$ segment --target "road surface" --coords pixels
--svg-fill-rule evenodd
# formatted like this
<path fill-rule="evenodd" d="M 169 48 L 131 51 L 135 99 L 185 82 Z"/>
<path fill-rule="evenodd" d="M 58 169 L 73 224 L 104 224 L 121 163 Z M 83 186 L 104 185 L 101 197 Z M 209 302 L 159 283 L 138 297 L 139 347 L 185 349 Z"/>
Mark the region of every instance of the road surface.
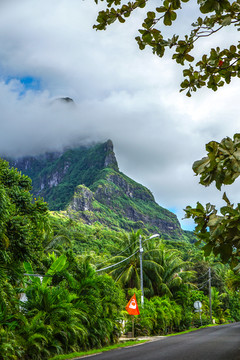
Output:
<path fill-rule="evenodd" d="M 149 342 L 136 346 L 118 349 L 86 357 L 87 360 L 240 360 L 240 323 L 235 323 L 233 324 L 202 329 L 186 334 L 169 337 L 165 337 L 158 340 Z"/>

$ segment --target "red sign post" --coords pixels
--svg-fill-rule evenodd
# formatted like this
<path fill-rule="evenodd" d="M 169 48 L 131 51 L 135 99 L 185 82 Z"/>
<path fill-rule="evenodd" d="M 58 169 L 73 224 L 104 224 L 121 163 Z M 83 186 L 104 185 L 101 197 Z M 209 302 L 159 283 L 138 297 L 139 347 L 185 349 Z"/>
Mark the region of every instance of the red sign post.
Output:
<path fill-rule="evenodd" d="M 135 294 L 134 294 L 129 301 L 126 307 L 126 309 L 130 316 L 131 315 L 139 315 L 140 313 L 139 311 L 137 302 Z"/>
<path fill-rule="evenodd" d="M 135 294 L 134 294 L 129 301 L 126 307 L 127 313 L 128 311 L 129 315 L 132 315 L 132 335 L 134 338 L 134 315 L 139 315 L 140 313 L 139 311 L 137 302 Z"/>

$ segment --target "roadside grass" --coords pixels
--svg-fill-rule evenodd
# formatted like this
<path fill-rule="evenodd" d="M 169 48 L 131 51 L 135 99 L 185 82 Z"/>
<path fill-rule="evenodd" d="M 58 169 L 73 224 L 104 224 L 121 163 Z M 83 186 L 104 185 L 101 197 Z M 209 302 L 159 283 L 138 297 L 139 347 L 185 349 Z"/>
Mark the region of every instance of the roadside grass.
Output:
<path fill-rule="evenodd" d="M 220 326 L 217 324 L 209 324 L 207 325 L 201 326 L 197 328 L 193 328 L 180 332 L 169 334 L 165 336 L 169 337 L 170 336 L 174 336 L 188 333 L 199 330 L 200 329 L 202 329 L 215 326 Z"/>
<path fill-rule="evenodd" d="M 124 347 L 136 345 L 147 342 L 149 340 L 138 340 L 134 341 L 127 341 L 125 342 L 112 345 L 98 349 L 94 349 L 86 351 L 79 352 L 75 352 L 70 354 L 62 355 L 58 355 L 51 358 L 48 360 L 65 360 L 72 359 L 89 355 L 91 355 L 104 352 L 115 349 Z"/>

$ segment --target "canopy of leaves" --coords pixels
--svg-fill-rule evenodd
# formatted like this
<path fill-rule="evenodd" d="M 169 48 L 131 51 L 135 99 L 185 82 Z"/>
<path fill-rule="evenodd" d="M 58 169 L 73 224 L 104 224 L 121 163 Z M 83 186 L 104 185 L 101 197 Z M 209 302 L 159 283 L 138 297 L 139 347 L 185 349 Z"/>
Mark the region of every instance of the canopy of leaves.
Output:
<path fill-rule="evenodd" d="M 98 30 L 105 30 L 107 26 L 111 24 L 117 20 L 122 23 L 135 11 L 139 8 L 143 8 L 147 7 L 151 11 L 146 11 L 146 15 L 141 28 L 138 30 L 140 35 L 135 38 L 141 50 L 150 45 L 154 54 L 160 57 L 163 57 L 167 48 L 172 49 L 173 53 L 172 57 L 178 64 L 193 63 L 195 59 L 193 55 L 193 50 L 198 40 L 212 35 L 228 26 L 234 26 L 239 30 L 240 23 L 239 19 L 240 9 L 240 0 L 231 2 L 227 0 L 198 0 L 198 7 L 203 16 L 196 19 L 191 18 L 189 23 L 193 26 L 190 34 L 186 35 L 182 38 L 176 34 L 169 38 L 163 37 L 162 28 L 172 26 L 178 15 L 185 11 L 181 8 L 183 4 L 189 0 L 165 0 L 159 4 L 157 3 L 151 7 L 148 0 L 140 0 L 124 3 L 120 0 L 101 0 L 106 2 L 107 8 L 99 12 L 97 19 L 97 24 L 93 26 Z M 215 91 L 225 83 L 230 84 L 232 77 L 240 77 L 240 44 L 229 45 L 229 48 L 221 49 L 217 46 L 216 48 L 212 48 L 209 54 L 203 54 L 201 59 L 195 62 L 195 66 L 191 65 L 182 72 L 185 79 L 181 84 L 181 91 L 187 90 L 187 96 L 191 96 L 191 92 L 205 86 Z M 98 4 L 98 0 L 94 1 Z"/>
<path fill-rule="evenodd" d="M 14 278 L 14 272 L 19 271 L 19 265 L 22 261 L 33 260 L 38 261 L 40 253 L 42 249 L 42 242 L 45 234 L 49 229 L 49 217 L 47 204 L 40 199 L 33 201 L 32 196 L 29 192 L 31 188 L 31 180 L 26 176 L 21 174 L 14 168 L 10 169 L 7 162 L 0 159 L 0 269 L 7 273 L 9 278 Z"/>
<path fill-rule="evenodd" d="M 210 185 L 214 181 L 215 181 L 217 189 L 220 190 L 222 185 L 229 185 L 233 183 L 240 174 L 240 134 L 234 134 L 233 140 L 228 137 L 224 138 L 220 143 L 213 141 L 209 142 L 206 146 L 207 156 L 199 160 L 194 162 L 193 169 L 196 174 L 200 176 L 200 183 L 206 186 Z"/>
<path fill-rule="evenodd" d="M 195 232 L 200 240 L 205 242 L 204 250 L 207 257 L 213 251 L 215 256 L 220 255 L 224 263 L 230 260 L 232 268 L 239 263 L 240 249 L 240 203 L 235 207 L 230 202 L 225 192 L 222 198 L 227 204 L 220 209 L 220 215 L 214 205 L 207 204 L 205 208 L 202 204 L 198 203 L 196 207 L 187 206 L 185 210 L 186 214 L 186 218 L 193 218 L 197 226 Z M 206 145 L 207 156 L 198 161 L 193 164 L 193 169 L 196 174 L 200 176 L 200 184 L 207 186 L 215 181 L 216 187 L 220 190 L 222 185 L 227 185 L 231 184 L 237 179 L 240 174 L 240 134 L 235 134 L 233 140 L 228 137 L 224 138 L 220 143 L 212 141 Z"/>

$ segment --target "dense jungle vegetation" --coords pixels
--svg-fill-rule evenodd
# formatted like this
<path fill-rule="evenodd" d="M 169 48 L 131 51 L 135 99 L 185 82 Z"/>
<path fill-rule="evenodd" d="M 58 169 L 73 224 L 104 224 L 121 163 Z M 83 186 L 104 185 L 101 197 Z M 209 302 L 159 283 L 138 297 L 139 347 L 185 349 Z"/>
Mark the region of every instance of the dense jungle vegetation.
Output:
<path fill-rule="evenodd" d="M 227 264 L 223 264 L 214 256 L 204 257 L 204 252 L 193 244 L 193 239 L 187 234 L 179 240 L 159 238 L 148 239 L 142 230 L 127 232 L 114 231 L 98 223 L 91 226 L 65 217 L 59 213 L 50 213 L 47 204 L 40 199 L 33 198 L 31 194 L 31 179 L 10 167 L 6 161 L 0 160 L 0 359 L 6 360 L 15 359 L 48 359 L 54 355 L 104 346 L 106 344 L 117 342 L 122 331 L 127 332 L 131 330 L 131 318 L 124 309 L 131 295 L 136 294 L 141 314 L 135 318 L 136 335 L 149 335 L 166 334 L 200 326 L 199 314 L 194 311 L 193 303 L 198 299 L 203 303 L 202 324 L 210 324 L 208 291 L 209 279 L 209 268 L 211 268 L 211 277 L 212 315 L 216 323 L 240 320 L 240 309 L 239 298 L 240 276 L 238 272 L 234 272 Z M 143 249 L 143 269 L 145 298 L 144 309 L 140 305 L 139 246 L 139 236 L 142 231 Z M 106 270 L 101 269 L 122 262 Z M 123 330 L 123 319 L 127 323 Z"/>

